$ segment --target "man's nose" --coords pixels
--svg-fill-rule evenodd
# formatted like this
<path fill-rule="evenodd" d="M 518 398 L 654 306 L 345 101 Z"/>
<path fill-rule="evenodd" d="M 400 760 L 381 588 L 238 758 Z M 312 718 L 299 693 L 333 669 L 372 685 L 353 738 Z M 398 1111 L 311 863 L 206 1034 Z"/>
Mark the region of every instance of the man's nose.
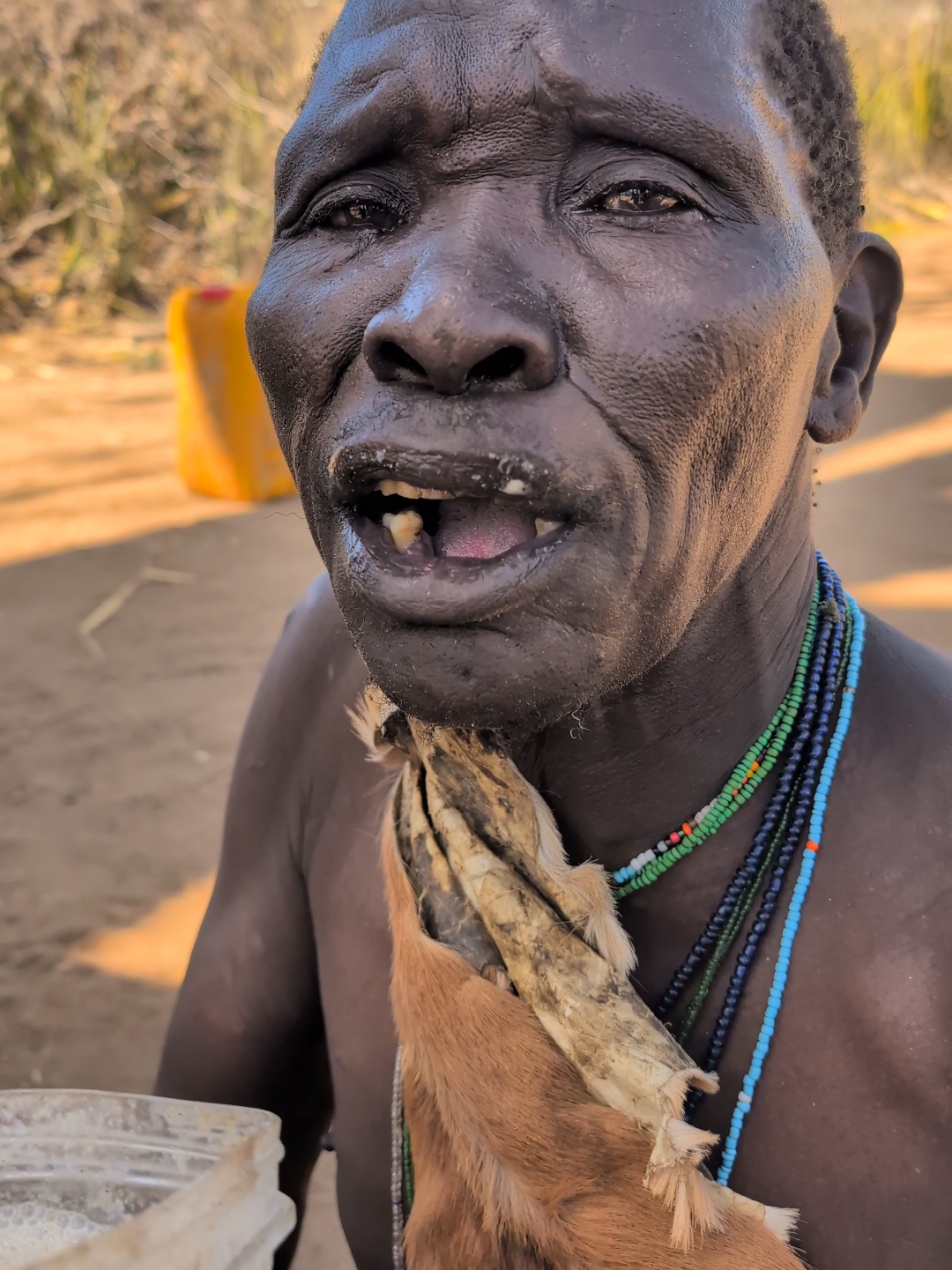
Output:
<path fill-rule="evenodd" d="M 543 388 L 555 378 L 561 361 L 558 335 L 543 303 L 512 296 L 508 303 L 480 295 L 465 282 L 432 278 L 412 283 L 396 306 L 377 314 L 367 326 L 363 340 L 363 355 L 374 374 L 379 380 L 413 383 L 445 395 L 458 395 L 476 386 L 493 385 L 530 389 Z"/>

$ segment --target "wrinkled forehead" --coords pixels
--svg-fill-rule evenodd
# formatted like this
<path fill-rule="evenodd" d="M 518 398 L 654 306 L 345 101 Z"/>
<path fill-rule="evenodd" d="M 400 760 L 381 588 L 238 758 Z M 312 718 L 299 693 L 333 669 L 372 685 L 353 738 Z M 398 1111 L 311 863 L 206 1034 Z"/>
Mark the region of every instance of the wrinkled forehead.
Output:
<path fill-rule="evenodd" d="M 688 160 L 714 149 L 724 173 L 760 165 L 765 147 L 790 133 L 789 126 L 763 88 L 756 0 L 484 0 L 349 0 L 321 60 L 301 122 L 319 133 L 329 169 L 361 159 L 367 147 L 444 146 L 478 130 L 506 136 L 560 123 L 572 130 L 683 149 Z"/>

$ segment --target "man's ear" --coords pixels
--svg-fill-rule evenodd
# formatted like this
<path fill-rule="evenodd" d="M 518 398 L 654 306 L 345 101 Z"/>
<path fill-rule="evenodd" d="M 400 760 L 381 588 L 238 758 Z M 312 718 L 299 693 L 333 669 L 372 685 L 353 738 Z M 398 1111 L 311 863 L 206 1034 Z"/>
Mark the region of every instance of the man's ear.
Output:
<path fill-rule="evenodd" d="M 867 232 L 854 235 L 850 248 L 849 267 L 824 339 L 807 425 L 810 436 L 821 445 L 846 440 L 856 430 L 871 394 L 875 372 L 894 328 L 903 290 L 902 266 L 895 249 L 883 238 Z"/>

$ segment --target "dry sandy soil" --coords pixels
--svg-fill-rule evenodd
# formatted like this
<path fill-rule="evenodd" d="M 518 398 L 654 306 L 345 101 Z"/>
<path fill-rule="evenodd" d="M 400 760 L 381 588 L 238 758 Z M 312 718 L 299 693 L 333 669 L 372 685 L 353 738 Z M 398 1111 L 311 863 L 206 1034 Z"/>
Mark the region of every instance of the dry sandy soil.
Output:
<path fill-rule="evenodd" d="M 215 864 L 223 799 L 238 734 L 260 670 L 288 609 L 321 565 L 293 500 L 252 509 L 201 498 L 183 491 L 174 472 L 173 391 L 159 331 L 128 326 L 97 338 L 32 333 L 0 340 L 0 998 L 0 1087 L 33 1085 L 149 1089 L 175 983 Z M 952 236 L 920 235 L 902 244 L 911 271 L 907 311 L 861 436 L 821 464 L 817 520 L 818 539 L 860 596 L 911 632 L 952 652 Z M 331 1209 L 332 1159 L 324 1162 L 299 1266 L 338 1270 L 348 1265 Z M 177 571 L 191 580 L 145 582 L 97 633 L 105 658 L 96 661 L 76 633 L 81 620 L 144 568 Z M 89 959 L 111 972 L 75 962 L 92 937 L 105 952 Z M 101 932 L 132 929 L 135 938 L 111 945 Z M 149 917 L 170 896 L 174 906 Z"/>

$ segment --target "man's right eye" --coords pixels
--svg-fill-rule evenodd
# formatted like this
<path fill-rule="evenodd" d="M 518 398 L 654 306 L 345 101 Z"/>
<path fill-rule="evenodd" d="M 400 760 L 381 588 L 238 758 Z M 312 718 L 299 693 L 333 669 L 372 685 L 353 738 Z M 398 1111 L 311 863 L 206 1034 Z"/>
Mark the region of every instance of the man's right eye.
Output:
<path fill-rule="evenodd" d="M 376 202 L 365 200 L 354 200 L 340 203 L 331 207 L 318 210 L 311 219 L 311 226 L 337 230 L 373 230 L 379 233 L 388 233 L 397 228 L 401 222 L 400 216 L 393 209 Z"/>

